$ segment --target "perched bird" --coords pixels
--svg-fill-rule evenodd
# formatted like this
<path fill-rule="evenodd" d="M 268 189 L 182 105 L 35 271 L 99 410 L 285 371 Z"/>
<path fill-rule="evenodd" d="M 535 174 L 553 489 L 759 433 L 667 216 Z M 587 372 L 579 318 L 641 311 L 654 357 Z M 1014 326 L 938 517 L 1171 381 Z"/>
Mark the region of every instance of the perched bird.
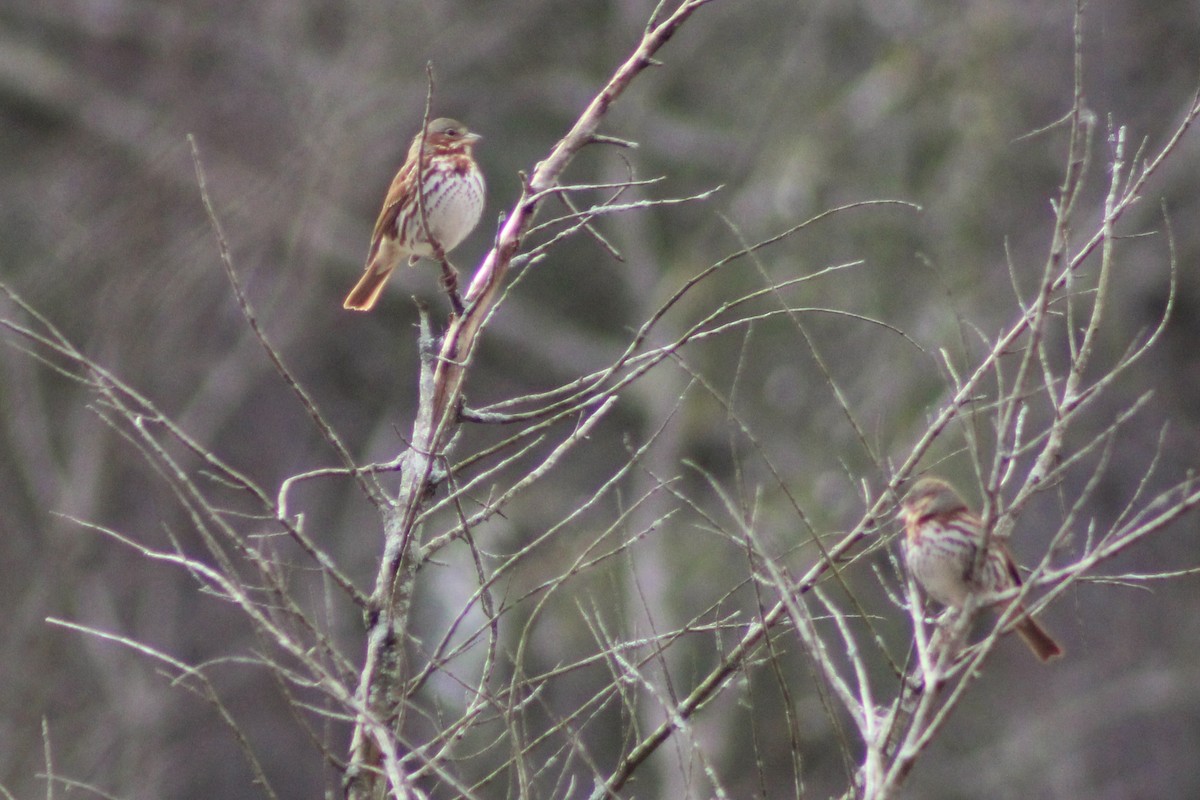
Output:
<path fill-rule="evenodd" d="M 422 257 L 438 257 L 436 242 L 443 256 L 458 245 L 476 227 L 484 206 L 485 181 L 473 157 L 473 149 L 480 137 L 455 120 L 441 118 L 431 121 L 425 131 L 413 139 L 405 162 L 392 181 L 374 230 L 364 274 L 344 301 L 344 308 L 366 312 L 373 307 L 392 272 L 405 258 L 413 265 Z M 424 221 L 419 205 L 424 204 Z"/>
<path fill-rule="evenodd" d="M 951 485 L 937 478 L 923 478 L 914 485 L 902 501 L 901 514 L 906 534 L 905 559 L 907 568 L 921 586 L 933 599 L 946 606 L 961 608 L 972 594 L 992 594 L 1019 586 L 1022 582 L 1017 568 L 1004 543 L 994 536 L 986 536 L 982 522 Z M 1038 658 L 1045 662 L 1063 654 L 1062 648 L 1022 607 L 1014 628 Z M 987 552 L 977 565 L 977 553 L 986 543 Z"/>

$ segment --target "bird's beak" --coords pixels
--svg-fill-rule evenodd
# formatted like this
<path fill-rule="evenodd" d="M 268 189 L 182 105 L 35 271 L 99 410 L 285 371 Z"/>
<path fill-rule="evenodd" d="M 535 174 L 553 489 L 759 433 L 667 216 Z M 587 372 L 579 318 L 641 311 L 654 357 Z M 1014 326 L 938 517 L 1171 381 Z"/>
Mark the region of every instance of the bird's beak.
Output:
<path fill-rule="evenodd" d="M 482 140 L 482 136 L 475 133 L 471 132 L 463 135 L 463 139 L 468 145 L 473 145 Z"/>

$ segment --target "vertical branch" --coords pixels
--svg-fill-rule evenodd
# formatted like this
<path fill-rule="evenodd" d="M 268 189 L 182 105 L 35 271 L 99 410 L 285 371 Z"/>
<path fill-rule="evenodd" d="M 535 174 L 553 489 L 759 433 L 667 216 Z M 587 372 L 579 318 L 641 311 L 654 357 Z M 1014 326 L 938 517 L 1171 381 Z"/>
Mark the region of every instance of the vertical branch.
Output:
<path fill-rule="evenodd" d="M 386 696 L 400 683 L 386 672 L 405 646 L 407 608 L 417 563 L 411 556 L 418 517 L 434 487 L 435 465 L 441 462 L 457 427 L 463 387 L 478 337 L 497 300 L 509 268 L 540 205 L 580 149 L 595 141 L 599 127 L 609 108 L 639 74 L 655 62 L 653 56 L 694 12 L 712 0 L 685 0 L 660 23 L 655 17 L 632 54 L 616 71 L 566 134 L 534 169 L 499 234 L 496 243 L 477 270 L 466 295 L 464 311 L 451 320 L 428 379 L 429 363 L 423 365 L 418 415 L 401 473 L 401 483 L 394 506 L 386 512 L 384 554 L 373 591 L 371 616 L 368 621 L 367 646 L 358 693 L 360 704 L 381 719 L 388 718 Z M 347 773 L 348 797 L 369 799 L 378 793 L 380 775 L 370 767 L 378 755 L 361 719 L 356 721 Z M 393 698 L 402 705 L 404 698 Z"/>

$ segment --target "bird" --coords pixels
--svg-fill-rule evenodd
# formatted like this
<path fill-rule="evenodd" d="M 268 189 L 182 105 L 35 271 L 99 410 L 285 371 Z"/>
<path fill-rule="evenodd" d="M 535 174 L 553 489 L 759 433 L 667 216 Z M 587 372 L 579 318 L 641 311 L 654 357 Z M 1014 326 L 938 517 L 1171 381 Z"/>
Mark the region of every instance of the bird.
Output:
<path fill-rule="evenodd" d="M 462 242 L 477 225 L 484 207 L 485 180 L 474 158 L 473 148 L 483 138 L 458 121 L 447 118 L 433 119 L 412 141 L 405 161 L 392 181 L 374 229 L 363 275 L 344 300 L 343 307 L 348 310 L 367 311 L 373 308 L 393 271 L 406 259 L 413 266 L 422 257 L 439 259 Z M 424 204 L 424 219 L 419 207 Z"/>
<path fill-rule="evenodd" d="M 1022 582 L 1018 569 L 1004 542 L 995 536 L 987 536 L 982 521 L 968 506 L 953 486 L 940 478 L 926 477 L 917 481 L 902 501 L 900 514 L 905 530 L 904 556 L 908 570 L 927 594 L 942 605 L 960 609 L 972 595 L 990 595 L 1020 586 Z M 1044 663 L 1063 654 L 1062 647 L 1021 605 L 1018 609 L 1019 617 L 1013 627 L 1033 653 Z M 977 559 L 977 552 L 986 544 L 987 549 L 983 559 Z"/>

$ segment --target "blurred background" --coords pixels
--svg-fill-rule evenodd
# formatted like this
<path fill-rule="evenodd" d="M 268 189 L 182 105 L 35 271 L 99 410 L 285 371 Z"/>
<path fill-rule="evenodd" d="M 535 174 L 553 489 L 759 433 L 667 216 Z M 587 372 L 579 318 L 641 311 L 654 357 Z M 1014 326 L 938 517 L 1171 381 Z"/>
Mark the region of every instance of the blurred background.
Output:
<path fill-rule="evenodd" d="M 417 359 L 414 294 L 445 316 L 434 269 L 404 271 L 371 315 L 344 313 L 340 301 L 359 275 L 378 206 L 422 118 L 427 60 L 436 68 L 435 114 L 459 118 L 486 138 L 477 152 L 490 184 L 484 221 L 453 258 L 469 274 L 519 190 L 518 174 L 542 158 L 637 42 L 653 1 L 449 0 L 445 2 L 6 0 L 0 17 L 0 278 L 95 358 L 154 401 L 196 439 L 270 490 L 286 477 L 336 460 L 274 371 L 237 310 L 198 191 L 187 135 L 193 134 L 236 268 L 267 335 L 361 461 L 393 458 L 412 424 Z M 761 253 L 761 269 L 778 281 L 861 259 L 862 264 L 787 290 L 793 304 L 844 311 L 886 322 L 913 339 L 843 315 L 804 315 L 807 328 L 881 459 L 900 461 L 946 393 L 937 348 L 970 357 L 1016 316 L 1009 265 L 1028 294 L 1045 261 L 1067 149 L 1063 128 L 1026 137 L 1069 112 L 1073 78 L 1073 3 L 909 0 L 719 0 L 699 11 L 613 109 L 602 132 L 640 143 L 636 150 L 588 149 L 570 169 L 573 182 L 666 176 L 639 197 L 683 196 L 722 185 L 713 200 L 600 221 L 625 262 L 578 236 L 528 271 L 492 321 L 467 390 L 473 406 L 550 388 L 611 361 L 642 322 L 687 278 L 723 256 L 840 204 L 884 198 L 913 202 L 842 212 Z M 55 772 L 124 798 L 259 798 L 245 763 L 214 711 L 131 651 L 46 624 L 46 617 L 71 619 L 148 643 L 191 664 L 251 652 L 257 643 L 233 609 L 199 593 L 195 582 L 63 518 L 87 519 L 157 545 L 192 534 L 173 496 L 133 447 L 98 418 L 86 393 L 13 346 L 0 355 L 0 780 L 16 798 L 43 794 L 45 724 Z M 1068 659 L 1046 670 L 1009 642 L 909 780 L 909 797 L 1175 798 L 1200 794 L 1200 581 L 1187 576 L 1142 590 L 1089 584 L 1049 610 L 1045 622 L 1066 644 Z M 510 553 L 575 508 L 661 426 L 663 432 L 610 511 L 672 476 L 692 498 L 705 498 L 708 475 L 756 510 L 763 537 L 785 555 L 802 527 L 764 465 L 768 459 L 821 534 L 836 534 L 863 513 L 859 479 L 878 488 L 887 477 L 845 420 L 798 329 L 781 319 L 703 344 L 639 382 L 589 444 L 493 527 L 486 547 Z M 1154 486 L 1179 480 L 1195 466 L 1200 440 L 1200 137 L 1193 131 L 1121 228 L 1128 234 L 1162 230 L 1162 207 L 1173 219 L 1180 285 L 1164 340 L 1104 396 L 1087 434 L 1149 389 L 1154 397 L 1125 431 L 1090 513 L 1102 526 L 1120 512 L 1166 434 Z M 1158 148 L 1182 116 L 1200 76 L 1200 6 L 1183 0 L 1095 0 L 1085 9 L 1083 69 L 1086 100 L 1097 119 L 1093 179 L 1078 216 L 1081 235 L 1097 218 L 1106 185 L 1108 119 Z M 623 604 L 638 595 L 667 619 L 687 619 L 730 587 L 738 550 L 683 513 L 638 547 L 626 571 L 579 588 L 581 601 L 637 623 Z M 230 665 L 212 671 L 282 797 L 321 797 L 331 778 L 266 672 Z M 735 797 L 795 795 L 784 732 L 752 686 L 730 691 L 717 712 L 754 717 L 756 758 L 771 779 L 765 789 L 746 767 L 751 741 L 704 728 L 726 786 Z M 373 510 L 350 482 L 325 481 L 302 491 L 309 533 L 368 591 L 382 536 Z M 1125 245 L 1100 361 L 1109 363 L 1161 317 L 1170 289 L 1167 243 L 1157 234 Z M 794 661 L 805 796 L 824 797 L 847 786 L 847 768 L 801 658 Z M 656 333 L 656 342 L 764 280 L 749 260 L 692 293 Z M 1113 567 L 1138 572 L 1195 566 L 1197 520 L 1190 517 Z M 530 660 L 551 667 L 584 631 L 548 612 Z M 600 510 L 541 558 L 564 561 L 614 518 Z M 763 451 L 747 446 L 720 403 L 691 383 L 696 373 L 730 397 Z M 632 531 L 665 513 L 661 496 L 626 522 Z M 670 780 L 646 778 L 637 796 L 672 796 Z M 470 591 L 470 577 L 446 577 L 426 593 Z M 338 635 L 357 658 L 356 620 L 348 613 Z M 699 675 L 710 659 L 698 648 L 679 658 Z M 462 452 L 501 434 L 467 430 Z M 1046 545 L 1033 524 L 1017 551 Z M 560 692 L 593 692 L 584 675 Z"/>

